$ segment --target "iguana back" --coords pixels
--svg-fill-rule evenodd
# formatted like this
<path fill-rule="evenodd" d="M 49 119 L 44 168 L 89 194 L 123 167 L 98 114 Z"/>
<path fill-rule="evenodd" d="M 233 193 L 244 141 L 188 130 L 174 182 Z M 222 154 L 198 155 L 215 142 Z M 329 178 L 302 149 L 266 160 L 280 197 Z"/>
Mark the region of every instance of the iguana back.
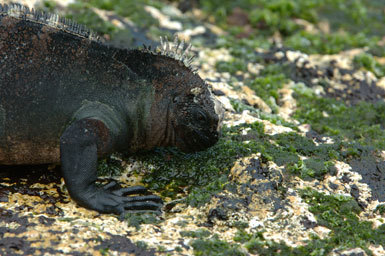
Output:
<path fill-rule="evenodd" d="M 123 98 L 131 108 L 129 112 L 135 112 L 135 107 L 139 105 L 143 107 L 151 105 L 151 88 L 130 81 L 130 71 L 127 66 L 112 57 L 119 50 L 107 46 L 98 41 L 90 32 L 84 29 L 80 32 L 75 33 L 77 25 L 64 20 L 60 21 L 56 15 L 45 15 L 44 20 L 52 20 L 51 26 L 39 21 L 39 14 L 24 8 L 24 13 L 31 14 L 23 17 L 16 10 L 14 16 L 10 16 L 3 8 L 0 17 L 0 143 L 0 163 L 7 164 L 29 164 L 59 162 L 59 142 L 60 136 L 73 117 L 75 112 L 86 102 L 99 102 L 118 108 L 126 106 L 119 106 L 119 99 Z"/>

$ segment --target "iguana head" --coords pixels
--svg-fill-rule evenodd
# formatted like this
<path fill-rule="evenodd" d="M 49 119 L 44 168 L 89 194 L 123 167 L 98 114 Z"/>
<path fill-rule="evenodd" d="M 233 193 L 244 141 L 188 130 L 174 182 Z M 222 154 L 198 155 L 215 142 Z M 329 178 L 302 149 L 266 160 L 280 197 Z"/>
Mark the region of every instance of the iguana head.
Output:
<path fill-rule="evenodd" d="M 189 89 L 183 92 L 173 95 L 171 106 L 171 123 L 174 130 L 175 141 L 174 142 L 178 148 L 185 152 L 191 152 L 203 150 L 215 144 L 218 140 L 221 126 L 221 122 L 223 118 L 223 109 L 220 102 L 213 97 L 207 86 L 201 78 L 196 74 L 194 74 L 190 81 L 185 81 L 186 84 L 189 84 Z"/>
<path fill-rule="evenodd" d="M 163 106 L 167 104 L 167 120 L 168 128 L 166 133 L 169 134 L 168 145 L 175 146 L 185 152 L 193 152 L 203 150 L 213 145 L 218 141 L 224 112 L 222 105 L 219 101 L 214 98 L 205 82 L 197 73 L 192 71 L 190 68 L 167 56 L 157 56 L 154 66 L 156 70 L 162 70 L 161 74 L 154 84 L 159 88 L 155 94 L 158 102 L 162 102 Z"/>
<path fill-rule="evenodd" d="M 191 68 L 190 63 L 191 59 L 187 58 L 186 50 L 190 47 L 185 48 L 183 43 L 175 41 L 174 46 L 170 46 L 168 42 L 160 44 L 162 48 L 154 51 L 147 48 L 140 50 L 134 50 L 130 51 L 129 61 L 124 61 L 138 78 L 137 79 L 145 80 L 145 84 L 151 84 L 154 90 L 154 100 L 151 109 L 150 130 L 147 143 L 148 148 L 155 146 L 175 146 L 185 152 L 191 152 L 203 150 L 215 144 L 218 140 L 224 111 L 220 102 L 213 97 L 205 81 Z"/>

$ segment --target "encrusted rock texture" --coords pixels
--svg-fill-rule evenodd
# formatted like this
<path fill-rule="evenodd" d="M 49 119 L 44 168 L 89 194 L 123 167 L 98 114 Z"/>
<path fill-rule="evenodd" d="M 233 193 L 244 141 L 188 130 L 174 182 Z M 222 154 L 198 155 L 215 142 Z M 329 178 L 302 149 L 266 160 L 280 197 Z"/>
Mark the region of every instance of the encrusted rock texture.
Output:
<path fill-rule="evenodd" d="M 252 53 L 257 61 L 244 60 L 245 69 L 234 72 L 224 70 L 218 63 L 231 63 L 233 55 L 225 45 L 212 47 L 212 43 L 227 32 L 201 19 L 201 13 L 194 7 L 195 1 L 191 1 L 193 9 L 184 14 L 174 4 L 160 10 L 149 6 L 143 7 L 148 15 L 159 21 L 159 29 L 193 42 L 193 50 L 197 56 L 194 62 L 199 74 L 208 82 L 214 94 L 223 104 L 226 110 L 222 144 L 211 152 L 213 158 L 231 148 L 228 144 L 237 143 L 239 152 L 232 153 L 233 161 L 225 167 L 218 168 L 221 179 L 217 188 L 213 189 L 189 184 L 170 196 L 164 193 L 178 186 L 150 187 L 152 193 L 162 195 L 166 203 L 161 213 L 133 213 L 126 218 L 94 212 L 77 206 L 68 195 L 58 166 L 0 166 L 0 255 L 311 255 L 358 255 L 385 255 L 385 149 L 380 142 L 373 146 L 362 146 L 349 136 L 339 142 L 326 127 L 322 133 L 313 128 L 297 111 L 311 111 L 307 108 L 301 108 L 301 97 L 309 96 L 335 100 L 336 108 L 341 108 L 337 102 L 343 102 L 345 108 L 354 108 L 363 103 L 382 107 L 385 99 L 385 78 L 354 65 L 354 58 L 366 52 L 364 48 L 351 49 L 332 54 L 308 54 L 286 47 L 280 42 L 273 42 L 270 47 L 255 47 Z M 146 177 L 156 170 L 156 163 L 147 161 L 154 153 L 159 159 L 159 152 L 149 152 L 144 159 L 139 156 L 113 156 L 113 162 L 119 166 L 119 172 L 99 177 L 100 184 L 115 179 L 125 185 L 148 185 Z M 287 78 L 277 92 L 276 98 L 263 98 L 249 83 L 266 72 L 267 66 L 275 64 L 283 69 Z M 132 30 L 134 23 L 110 11 L 94 8 L 94 13 L 120 29 L 127 23 Z M 50 1 L 55 11 L 64 14 L 70 1 Z M 206 198 L 194 198 L 199 203 L 191 203 L 195 192 L 204 189 L 211 191 Z M 243 13 L 235 10 L 228 22 L 242 22 Z M 175 168 L 173 150 L 162 154 Z M 27 6 L 43 8 L 44 4 L 34 1 L 23 1 Z M 385 128 L 383 111 L 377 127 L 381 133 Z M 322 119 L 333 114 L 330 110 L 320 110 Z M 121 45 L 125 34 L 116 37 Z M 375 130 L 361 132 L 363 137 Z M 156 36 L 147 41 L 156 44 Z M 350 126 L 356 126 L 353 119 Z M 138 33 L 144 30 L 133 30 Z"/>

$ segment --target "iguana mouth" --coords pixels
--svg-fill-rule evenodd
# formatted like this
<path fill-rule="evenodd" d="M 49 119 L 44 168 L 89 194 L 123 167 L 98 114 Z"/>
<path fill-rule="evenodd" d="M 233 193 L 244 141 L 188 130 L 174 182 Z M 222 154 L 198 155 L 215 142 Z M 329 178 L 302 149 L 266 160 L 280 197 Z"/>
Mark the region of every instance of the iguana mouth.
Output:
<path fill-rule="evenodd" d="M 204 150 L 214 145 L 218 141 L 219 137 L 219 132 L 215 130 L 209 131 L 203 131 L 197 128 L 195 129 L 186 125 L 181 125 L 179 128 L 179 135 L 176 139 L 176 144 L 179 149 L 184 152 L 189 153 Z M 180 138 L 184 138 L 183 140 Z"/>

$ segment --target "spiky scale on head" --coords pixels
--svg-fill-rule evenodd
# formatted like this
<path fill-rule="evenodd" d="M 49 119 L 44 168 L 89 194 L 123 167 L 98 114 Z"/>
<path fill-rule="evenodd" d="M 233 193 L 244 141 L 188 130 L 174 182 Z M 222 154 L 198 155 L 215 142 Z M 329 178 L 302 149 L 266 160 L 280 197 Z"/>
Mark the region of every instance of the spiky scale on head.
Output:
<path fill-rule="evenodd" d="M 143 50 L 146 52 L 151 53 L 156 55 L 160 55 L 172 58 L 183 63 L 183 64 L 194 72 L 195 72 L 192 67 L 192 63 L 195 57 L 195 55 L 190 53 L 192 46 L 193 45 L 189 44 L 185 47 L 185 43 L 184 40 L 180 41 L 176 35 L 173 42 L 168 41 L 166 38 L 160 37 L 160 45 L 156 49 L 152 50 L 150 46 L 143 45 Z"/>
<path fill-rule="evenodd" d="M 197 71 L 192 68 L 192 63 L 195 57 L 195 55 L 190 53 L 192 46 L 191 44 L 187 44 L 186 48 L 185 45 L 186 45 L 184 40 L 180 41 L 176 35 L 173 42 L 172 43 L 165 38 L 161 37 L 160 38 L 160 46 L 153 52 L 154 54 L 166 56 L 174 59 L 183 63 L 183 64 L 194 72 Z"/>

